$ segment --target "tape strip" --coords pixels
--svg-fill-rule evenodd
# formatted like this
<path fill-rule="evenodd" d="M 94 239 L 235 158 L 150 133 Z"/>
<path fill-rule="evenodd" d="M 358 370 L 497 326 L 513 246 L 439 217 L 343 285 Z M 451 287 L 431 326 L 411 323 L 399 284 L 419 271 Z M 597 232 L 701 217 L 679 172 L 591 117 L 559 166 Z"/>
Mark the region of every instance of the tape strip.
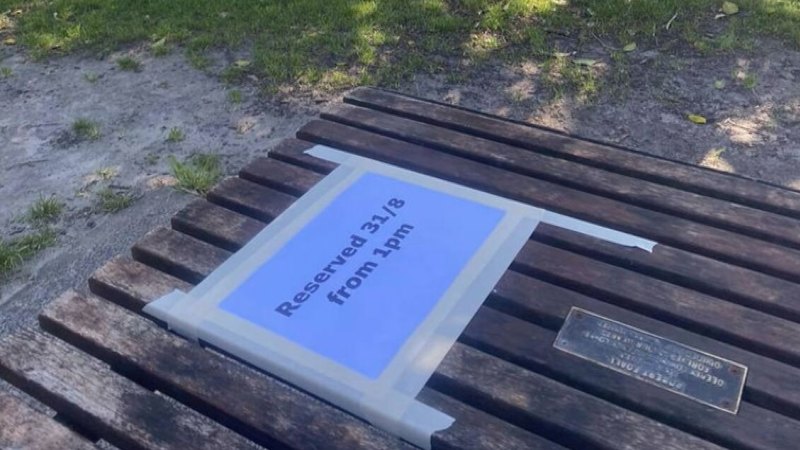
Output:
<path fill-rule="evenodd" d="M 644 250 L 648 252 L 652 252 L 654 247 L 657 243 L 637 236 L 601 226 L 571 217 L 549 211 L 546 211 L 542 219 L 542 222 L 557 226 L 610 242 L 627 247 L 636 247 Z"/>
<path fill-rule="evenodd" d="M 636 247 L 651 252 L 657 243 L 651 240 L 588 222 L 568 216 L 545 210 L 541 221 L 547 223 L 620 245 L 628 247 Z M 398 167 L 322 145 L 317 145 L 305 151 L 309 155 L 343 165 L 355 165 L 373 168 L 383 165 L 393 167 L 402 171 L 406 170 Z"/>

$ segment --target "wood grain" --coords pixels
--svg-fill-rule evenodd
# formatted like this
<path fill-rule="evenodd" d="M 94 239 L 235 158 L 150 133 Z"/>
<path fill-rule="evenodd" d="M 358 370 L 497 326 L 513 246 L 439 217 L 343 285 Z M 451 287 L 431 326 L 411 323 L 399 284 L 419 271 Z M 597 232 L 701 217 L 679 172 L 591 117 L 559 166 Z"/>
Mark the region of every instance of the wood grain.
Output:
<path fill-rule="evenodd" d="M 165 230 L 159 235 L 160 239 L 172 241 L 170 243 L 160 244 L 155 241 L 150 241 L 145 244 L 140 243 L 136 245 L 147 246 L 156 246 L 170 249 L 169 253 L 161 253 L 159 257 L 169 259 L 169 262 L 161 262 L 156 265 L 162 267 L 182 267 L 197 261 L 202 260 L 208 262 L 209 266 L 202 270 L 198 267 L 198 272 L 208 274 L 216 268 L 207 258 L 194 258 L 191 248 L 184 246 L 174 245 L 172 242 L 178 242 L 182 239 L 177 232 Z M 551 389 L 563 389 L 560 395 L 570 396 L 579 395 L 579 391 L 573 391 L 565 386 L 555 385 Z M 603 404 L 602 408 L 608 408 L 619 413 L 623 421 L 628 421 L 627 413 L 622 413 L 623 410 L 612 404 L 607 405 Z M 670 428 L 670 431 L 660 431 L 660 432 L 673 435 L 677 442 L 687 438 L 683 434 L 676 430 Z M 637 443 L 635 435 L 626 435 L 623 440 Z M 564 412 L 558 420 L 563 421 L 557 426 L 563 426 L 562 422 L 566 422 L 568 413 Z M 602 401 L 588 396 L 583 401 L 591 402 Z M 657 426 L 656 422 L 651 422 L 647 419 L 642 423 L 646 423 L 650 426 Z M 640 423 L 640 419 L 637 414 L 635 422 L 637 426 L 645 426 Z M 554 417 L 540 417 L 536 420 L 548 421 Z M 544 379 L 533 378 L 531 382 L 545 382 Z M 241 223 L 241 220 L 232 220 L 224 222 L 235 223 Z M 483 382 L 489 384 L 494 382 L 488 379 Z M 556 439 L 555 434 L 546 437 Z M 515 386 L 509 385 L 508 389 L 513 390 Z M 619 428 L 625 428 L 631 426 L 628 424 Z M 538 406 L 532 406 L 531 409 L 538 409 Z M 538 432 L 538 428 L 530 430 Z M 667 442 L 671 442 L 670 439 L 665 438 Z M 637 445 L 644 445 L 638 441 Z M 468 401 L 468 396 L 463 400 Z M 225 259 L 221 257 L 220 262 Z M 498 362 L 495 364 L 506 364 Z M 180 269 L 177 273 L 183 272 Z M 660 446 L 664 442 L 659 442 Z M 618 432 L 616 429 L 612 432 Z"/>
<path fill-rule="evenodd" d="M 45 330 L 100 358 L 133 379 L 145 379 L 157 389 L 264 446 L 315 449 L 411 449 L 407 445 L 330 406 L 279 381 L 200 347 L 164 330 L 144 318 L 101 299 L 81 296 L 73 292 L 68 292 L 47 306 L 40 316 L 40 323 Z"/>
<path fill-rule="evenodd" d="M 142 449 L 257 449 L 239 435 L 187 408 L 176 404 L 111 371 L 106 365 L 58 339 L 38 331 L 23 329 L 0 339 L 0 376 L 95 435 L 121 448 Z"/>
<path fill-rule="evenodd" d="M 571 356 L 556 351 L 550 346 L 556 334 L 482 307 L 464 335 L 465 339 L 482 349 L 489 349 L 492 353 L 533 370 L 551 374 L 560 379 L 578 378 L 582 387 L 591 386 L 594 392 L 622 403 L 629 407 L 718 442 L 743 448 L 769 449 L 776 442 L 784 442 L 798 435 L 796 428 L 799 424 L 778 414 L 755 407 L 747 407 L 738 419 L 726 413 L 701 406 L 689 400 L 648 385 L 630 380 L 621 375 L 596 366 L 586 370 L 586 363 L 582 361 L 576 365 Z M 768 378 L 783 375 L 782 383 L 765 383 L 772 397 L 797 397 L 799 393 L 793 387 L 792 376 L 800 376 L 800 372 L 767 359 L 718 344 L 714 349 L 723 348 L 722 355 L 764 370 Z M 535 298 L 542 294 L 538 288 L 525 289 L 531 285 L 527 277 L 509 272 L 497 285 L 494 297 L 503 296 L 521 304 L 530 303 L 530 292 L 537 292 Z M 536 351 L 554 357 L 560 370 L 552 370 L 541 358 L 532 364 L 531 347 L 525 343 L 536 344 Z M 553 301 L 562 303 L 553 311 L 568 310 L 569 303 L 560 302 L 561 298 Z M 241 235 L 236 230 L 226 227 L 215 232 Z M 224 223 L 237 224 L 243 221 L 232 217 L 232 220 L 218 220 Z M 700 338 L 702 348 L 709 349 L 708 340 Z M 242 234 L 238 245 L 244 245 L 249 238 Z M 768 431 L 766 438 L 753 430 Z M 172 255 L 178 262 L 184 258 L 179 255 Z M 762 387 L 757 376 L 756 390 Z M 602 385 L 610 377 L 615 382 Z M 236 215 L 231 211 L 226 211 L 227 215 Z M 213 219 L 208 226 L 218 221 Z M 506 319 L 497 320 L 498 315 Z M 591 374 L 586 377 L 577 374 Z M 539 339 L 543 334 L 548 338 Z"/>
<path fill-rule="evenodd" d="M 84 450 L 97 449 L 91 442 L 48 416 L 34 410 L 6 392 L 0 392 L 0 448 L 14 450 L 58 450 L 67 449 Z"/>
<path fill-rule="evenodd" d="M 521 148 L 377 111 L 348 105 L 343 105 L 322 114 L 323 118 L 394 138 L 424 146 L 517 173 L 662 212 L 789 246 L 800 247 L 800 235 L 794 232 L 800 225 L 796 219 L 719 199 L 581 164 L 556 157 L 540 154 Z"/>
<path fill-rule="evenodd" d="M 360 88 L 350 92 L 345 98 L 345 102 L 378 110 L 461 131 L 539 152 L 630 175 L 703 194 L 788 215 L 796 218 L 800 217 L 800 193 L 777 186 L 661 158 L 630 150 L 579 138 L 528 124 L 521 124 L 497 117 L 377 89 Z"/>
<path fill-rule="evenodd" d="M 333 146 L 358 154 L 459 183 L 475 188 L 631 233 L 686 250 L 791 279 L 800 278 L 800 251 L 639 207 L 508 171 L 401 141 L 332 122 L 316 120 L 307 124 L 298 131 L 298 138 Z"/>
<path fill-rule="evenodd" d="M 145 319 L 132 317 L 96 301 L 92 307 L 113 319 L 97 317 L 99 313 L 70 312 L 76 305 L 65 305 L 70 299 L 63 299 L 48 308 L 40 318 L 43 326 L 72 343 L 101 358 L 126 367 L 128 371 L 140 372 L 150 380 L 155 380 L 159 387 L 183 398 L 194 406 L 206 410 L 211 408 L 197 402 L 214 402 L 219 405 L 213 414 L 228 415 L 235 418 L 241 416 L 240 408 L 258 408 L 258 397 L 254 399 L 246 392 L 238 393 L 233 397 L 245 395 L 245 399 L 235 403 L 221 402 L 216 396 L 203 400 L 207 396 L 205 388 L 195 392 L 190 389 L 203 381 L 203 379 L 184 386 L 179 378 L 191 374 L 200 376 L 196 371 L 174 374 L 166 372 L 154 373 L 147 361 L 153 359 L 153 355 L 137 357 L 109 347 L 121 348 L 124 343 L 109 339 L 106 332 L 94 337 L 95 331 L 78 323 L 88 315 L 100 328 L 109 327 L 121 329 L 126 327 L 116 322 L 136 322 L 136 327 L 148 327 L 140 323 Z M 436 448 L 459 448 L 458 443 L 472 441 L 470 448 L 496 448 L 499 443 L 510 449 L 559 448 L 555 444 L 499 420 L 446 396 L 424 390 L 422 398 L 432 401 L 431 405 L 437 407 L 456 418 L 459 425 L 435 434 L 433 442 Z M 102 289 L 109 299 L 115 300 L 118 295 L 125 299 L 124 304 L 131 304 L 129 298 L 137 298 L 134 311 L 138 311 L 146 304 L 183 285 L 182 281 L 167 276 L 175 285 L 154 291 L 144 286 L 148 277 L 164 281 L 165 275 L 152 268 L 125 258 L 116 258 L 95 274 L 93 286 L 113 285 Z M 304 394 L 297 398 L 287 398 L 295 405 L 308 405 L 311 411 L 325 416 L 327 405 L 311 402 L 305 403 Z M 278 382 L 271 378 L 251 380 L 247 383 Z M 487 424 L 483 430 L 472 428 L 469 424 Z M 198 346 L 180 357 L 192 359 L 189 353 L 199 351 Z M 137 335 L 132 342 L 148 341 L 144 337 Z M 234 367 L 226 366 L 228 371 L 240 370 L 238 365 Z M 271 415 L 285 414 L 279 407 Z M 251 437 L 253 432 L 243 429 L 242 433 Z M 76 303 L 86 303 L 94 300 L 79 299 Z M 148 328 L 147 333 L 164 333 L 160 330 L 153 331 Z M 197 367 L 204 367 L 209 362 L 201 361 Z M 127 281 L 134 277 L 141 285 Z M 213 361 L 216 355 L 202 356 Z M 236 385 L 226 381 L 224 386 Z M 191 392 L 179 392 L 175 389 L 187 390 Z M 281 417 L 281 424 L 289 419 Z M 135 325 L 126 325 L 129 329 Z M 170 339 L 179 339 L 171 335 Z"/>

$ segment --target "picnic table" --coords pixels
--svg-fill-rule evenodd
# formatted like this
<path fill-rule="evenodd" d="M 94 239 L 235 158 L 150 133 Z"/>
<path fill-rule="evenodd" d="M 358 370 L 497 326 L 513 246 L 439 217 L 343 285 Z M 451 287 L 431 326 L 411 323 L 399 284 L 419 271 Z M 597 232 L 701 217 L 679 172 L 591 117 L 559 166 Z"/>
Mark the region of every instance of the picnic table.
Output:
<path fill-rule="evenodd" d="M 321 400 L 210 348 L 184 340 L 141 312 L 145 305 L 176 289 L 190 290 L 336 166 L 303 153 L 314 144 L 323 144 L 657 241 L 652 253 L 615 244 L 542 222 L 417 398 L 457 419 L 452 427 L 432 435 L 433 449 L 621 449 L 791 449 L 800 443 L 800 224 L 800 193 L 775 186 L 456 107 L 381 90 L 364 88 L 349 93 L 341 106 L 300 128 L 295 138 L 284 141 L 172 217 L 171 226 L 154 230 L 134 245 L 130 256 L 115 257 L 88 279 L 90 295 L 67 292 L 41 311 L 39 329 L 23 329 L 0 340 L 0 376 L 56 412 L 55 418 L 33 410 L 13 397 L 0 395 L 0 446 L 7 448 L 88 448 L 100 440 L 106 448 L 183 449 L 277 448 L 282 449 L 399 449 L 411 446 Z M 749 367 L 739 411 L 733 415 L 554 348 L 554 340 L 572 306 L 581 308 Z"/>

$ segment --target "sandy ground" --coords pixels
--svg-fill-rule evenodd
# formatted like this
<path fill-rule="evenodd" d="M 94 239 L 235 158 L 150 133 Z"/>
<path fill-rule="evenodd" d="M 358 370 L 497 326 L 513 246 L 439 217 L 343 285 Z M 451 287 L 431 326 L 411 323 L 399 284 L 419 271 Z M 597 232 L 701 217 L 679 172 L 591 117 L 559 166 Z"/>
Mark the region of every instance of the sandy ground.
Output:
<path fill-rule="evenodd" d="M 12 68 L 13 75 L 0 81 L 0 237 L 13 237 L 27 229 L 18 219 L 39 196 L 55 195 L 68 205 L 56 228 L 60 233 L 57 246 L 40 254 L 0 284 L 0 334 L 22 324 L 32 323 L 42 305 L 70 287 L 82 288 L 91 272 L 114 254 L 126 253 L 131 245 L 150 229 L 168 223 L 169 217 L 194 197 L 162 185 L 169 172 L 167 156 L 183 157 L 197 151 L 221 154 L 228 175 L 312 118 L 336 97 L 308 93 L 288 101 L 260 99 L 252 86 L 239 87 L 245 100 L 236 106 L 228 100 L 229 89 L 215 75 L 193 69 L 179 52 L 157 60 L 141 54 L 142 72 L 122 72 L 114 66 L 115 54 L 103 60 L 75 55 L 43 62 L 32 62 L 19 50 L 2 50 L 0 65 Z M 773 42 L 759 42 L 759 51 L 747 56 L 668 55 L 644 48 L 631 55 L 628 78 L 611 93 L 586 104 L 568 96 L 554 101 L 543 84 L 539 66 L 530 62 L 485 67 L 455 85 L 445 76 L 420 76 L 400 89 L 405 92 L 522 120 L 708 167 L 736 173 L 793 188 L 800 188 L 800 54 Z M 96 212 L 96 192 L 108 184 L 137 195 L 134 205 L 114 215 Z M 103 135 L 94 142 L 76 141 L 67 131 L 78 116 L 98 121 Z M 577 56 L 596 58 L 601 76 L 612 77 L 599 48 Z M 169 128 L 180 127 L 187 136 L 182 143 L 166 143 Z M 710 123 L 698 126 L 686 120 L 686 113 L 702 114 Z M 112 180 L 100 180 L 96 171 L 109 168 L 117 174 Z M 756 81 L 753 89 L 744 86 L 743 77 L 751 74 Z M 231 63 L 234 57 L 218 56 L 218 68 Z M 85 74 L 97 74 L 96 82 L 88 82 Z M 725 88 L 714 87 L 715 80 L 725 80 Z"/>
<path fill-rule="evenodd" d="M 39 197 L 53 195 L 66 204 L 64 215 L 54 227 L 59 233 L 57 245 L 25 264 L 8 279 L 0 280 L 0 333 L 22 324 L 31 322 L 42 305 L 70 287 L 82 287 L 91 272 L 112 256 L 123 253 L 146 232 L 159 225 L 167 224 L 170 216 L 195 197 L 170 187 L 169 155 L 181 159 L 196 152 L 220 154 L 226 174 L 234 174 L 242 166 L 294 131 L 316 114 L 317 110 L 277 103 L 265 108 L 254 89 L 239 85 L 243 101 L 234 105 L 227 96 L 231 88 L 220 82 L 217 77 L 192 68 L 180 53 L 157 59 L 138 54 L 143 64 L 141 72 L 119 71 L 114 62 L 116 54 L 102 60 L 74 55 L 45 62 L 33 62 L 20 50 L 5 55 L 0 65 L 12 68 L 13 76 L 0 80 L 0 233 L 5 238 L 17 237 L 31 228 L 20 218 Z M 132 206 L 112 215 L 98 212 L 97 191 L 109 186 L 137 197 Z M 99 122 L 101 137 L 93 141 L 76 139 L 70 131 L 72 123 L 80 116 Z M 171 127 L 179 127 L 186 135 L 182 142 L 170 143 L 165 140 Z M 98 171 L 117 174 L 104 181 Z M 86 74 L 97 75 L 95 82 L 87 81 Z"/>

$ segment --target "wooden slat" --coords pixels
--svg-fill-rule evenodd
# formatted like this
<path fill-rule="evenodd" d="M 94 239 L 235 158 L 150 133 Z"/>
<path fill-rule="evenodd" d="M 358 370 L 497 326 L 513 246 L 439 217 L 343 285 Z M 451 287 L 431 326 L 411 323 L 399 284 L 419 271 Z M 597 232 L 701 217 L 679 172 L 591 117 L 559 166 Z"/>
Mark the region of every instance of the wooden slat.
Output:
<path fill-rule="evenodd" d="M 234 215 L 226 214 L 229 210 L 203 200 L 196 200 L 188 205 L 172 217 L 171 224 L 173 228 L 227 250 L 234 250 L 239 247 L 237 243 L 243 239 L 248 240 L 263 228 L 263 224 L 244 215 Z M 229 230 L 229 233 L 220 233 L 220 230 Z M 230 223 L 229 220 L 237 220 L 237 223 Z M 226 195 L 221 189 L 218 194 Z M 197 226 L 200 222 L 204 226 Z M 229 234 L 235 230 L 236 234 Z"/>
<path fill-rule="evenodd" d="M 622 387 L 615 392 L 611 389 L 606 390 L 606 397 L 622 400 L 629 408 L 635 405 L 642 411 L 665 419 L 671 417 L 674 424 L 722 443 L 749 448 L 771 448 L 774 442 L 784 442 L 790 437 L 800 437 L 800 432 L 790 433 L 799 424 L 774 413 L 753 407 L 740 414 L 740 421 L 726 413 L 699 406 L 695 403 L 654 387 L 637 384 L 636 390 L 625 386 L 632 381 L 620 375 L 595 366 L 600 371 L 610 372 L 612 378 L 617 377 L 611 386 Z M 535 338 L 536 326 L 517 325 L 518 333 L 512 333 L 508 327 L 489 321 L 480 318 L 486 316 L 494 319 L 499 314 L 483 308 L 473 321 L 482 325 L 476 327 L 471 325 L 465 333 L 466 338 L 484 348 L 496 349 L 497 344 L 504 348 L 497 353 L 515 361 L 531 361 L 530 350 L 526 344 L 520 347 L 520 343 L 536 342 L 540 353 L 545 349 L 567 360 L 562 366 L 559 377 L 569 377 L 571 364 L 568 356 L 551 348 L 555 333 L 544 340 Z M 706 338 L 692 339 L 692 344 L 749 365 L 757 372 L 753 389 L 774 399 L 793 397 L 796 403 L 800 397 L 792 378 L 800 376 L 800 371 L 764 358 L 722 345 Z M 529 278 L 510 272 L 497 284 L 495 296 L 510 296 L 512 301 L 524 305 L 529 302 L 530 292 L 536 292 L 537 298 L 543 295 L 541 285 L 531 285 Z M 213 220 L 206 224 L 199 222 L 196 227 L 213 226 L 216 222 L 236 224 L 243 221 L 232 216 L 231 220 Z M 554 301 L 560 303 L 556 311 L 569 308 L 568 302 L 563 302 L 562 292 L 557 292 L 559 296 Z M 232 226 L 214 230 L 220 233 L 240 234 Z M 767 439 L 753 430 L 769 431 Z M 543 370 L 544 365 L 528 364 L 528 367 Z M 244 234 L 238 244 L 243 245 L 249 238 Z M 579 368 L 576 373 L 595 373 Z M 732 432 L 727 429 L 738 424 L 739 428 Z M 593 385 L 597 384 L 590 380 L 583 383 Z M 676 336 L 674 331 L 665 336 Z M 237 215 L 228 210 L 227 215 Z M 516 336 L 527 336 L 517 340 Z M 594 390 L 604 390 L 596 386 Z M 678 333 L 679 338 L 686 334 Z"/>
<path fill-rule="evenodd" d="M 417 399 L 457 419 L 450 428 L 435 433 L 432 439 L 434 449 L 480 449 L 495 450 L 518 449 L 522 450 L 543 449 L 563 449 L 563 447 L 501 420 L 482 411 L 469 406 L 448 396 L 426 387 L 422 389 Z"/>
<path fill-rule="evenodd" d="M 143 306 L 141 298 L 156 299 L 175 290 L 187 292 L 191 289 L 192 285 L 162 272 L 154 270 L 143 264 L 125 257 L 119 256 L 111 259 L 93 273 L 89 279 L 88 284 L 93 293 L 106 298 L 113 298 L 116 303 L 133 311 L 139 311 Z"/>
<path fill-rule="evenodd" d="M 197 283 L 208 274 L 204 271 L 210 265 L 217 266 L 230 256 L 230 252 L 186 235 L 173 232 L 165 228 L 158 228 L 145 235 L 132 249 L 132 255 L 136 259 L 192 283 Z M 164 257 L 173 253 L 181 246 L 195 256 L 185 261 L 177 262 Z"/>
<path fill-rule="evenodd" d="M 202 348 L 168 332 L 139 316 L 101 299 L 84 297 L 69 291 L 47 306 L 40 316 L 40 323 L 44 329 L 101 359 L 133 379 L 145 379 L 157 389 L 264 446 L 312 449 L 403 449 L 409 446 L 326 404 L 285 384 Z"/>
<path fill-rule="evenodd" d="M 737 415 L 707 407 L 663 389 L 634 380 L 630 377 L 553 348 L 557 332 L 543 328 L 489 308 L 483 308 L 473 319 L 462 336 L 462 341 L 482 350 L 529 369 L 563 381 L 584 391 L 605 399 L 611 399 L 629 409 L 646 414 L 668 424 L 728 447 L 768 450 L 785 447 L 800 438 L 800 422 L 775 412 L 743 402 Z"/>
<path fill-rule="evenodd" d="M 446 396 L 425 389 L 419 398 L 457 418 L 458 425 L 437 433 L 433 437 L 434 449 L 467 448 L 550 449 L 558 446 L 535 435 L 508 424 Z M 163 274 L 145 265 L 123 258 L 116 258 L 95 273 L 93 287 L 106 286 L 101 290 L 112 300 L 121 295 L 126 305 L 134 305 L 134 311 L 138 311 L 146 304 L 183 285 L 182 281 Z M 112 356 L 107 355 L 113 350 L 104 348 L 114 345 L 115 341 L 108 338 L 107 334 L 102 333 L 96 338 L 91 338 L 92 331 L 68 323 L 63 314 L 48 312 L 61 306 L 54 304 L 41 318 L 44 326 L 73 343 L 100 357 L 122 359 L 128 362 L 115 364 L 135 365 L 138 371 L 147 371 L 148 378 L 158 380 L 162 377 L 167 377 L 162 383 L 179 383 L 178 376 L 189 376 L 181 371 L 177 376 L 167 373 L 153 374 L 150 367 L 144 363 L 155 356 L 142 357 L 142 363 L 134 362 L 132 356 L 114 350 Z M 236 417 L 241 415 L 240 409 L 247 410 L 261 406 L 260 397 L 251 398 L 233 404 L 226 400 L 223 406 L 226 414 Z M 163 285 L 163 280 L 172 279 L 173 287 L 164 286 L 155 291 L 146 286 L 148 277 L 159 280 L 156 284 Z M 69 315 L 75 317 L 75 323 L 85 315 L 78 313 Z M 305 404 L 303 398 L 292 400 L 296 404 Z M 191 395 L 205 396 L 205 389 Z M 186 385 L 180 384 L 184 388 L 196 386 L 197 382 Z M 475 424 L 486 424 L 483 429 L 474 428 Z M 458 445 L 464 442 L 471 442 L 470 446 L 462 447 Z M 266 383 L 270 378 L 249 383 Z M 277 409 L 270 414 L 281 414 L 282 409 Z M 225 366 L 235 374 L 238 369 Z M 137 335 L 136 343 L 145 339 Z M 122 312 L 114 311 L 115 316 L 122 316 Z M 208 362 L 201 362 L 197 367 L 202 367 Z M 97 312 L 90 315 L 97 320 Z M 171 389 L 160 384 L 160 389 Z M 256 406 L 249 406 L 248 403 L 256 402 Z M 134 321 L 129 316 L 123 320 Z M 129 298 L 136 298 L 136 302 L 131 302 Z M 212 397 L 209 401 L 219 401 Z M 227 382 L 223 385 L 236 385 Z M 327 406 L 322 405 L 323 413 Z M 110 307 L 101 305 L 105 310 Z M 118 324 L 116 328 L 125 328 Z"/>
<path fill-rule="evenodd" d="M 58 339 L 33 330 L 23 329 L 0 339 L 0 376 L 100 438 L 122 448 L 139 449 L 235 449 L 258 448 L 240 436 L 189 409 L 176 404 L 111 371 L 106 365 Z"/>
<path fill-rule="evenodd" d="M 800 284 L 794 283 L 737 266 L 724 263 L 713 259 L 665 245 L 656 245 L 651 253 L 643 252 L 638 249 L 625 247 L 548 224 L 539 224 L 533 236 L 535 240 L 620 266 L 669 282 L 744 305 L 765 312 L 795 321 L 800 321 Z"/>
<path fill-rule="evenodd" d="M 673 325 L 650 318 L 552 284 L 508 270 L 501 279 L 486 304 L 517 317 L 540 324 L 552 330 L 559 330 L 571 307 L 580 307 L 650 332 L 746 365 L 750 368 L 744 391 L 744 400 L 800 419 L 800 386 L 795 381 L 800 378 L 800 369 L 776 361 L 709 338 L 700 333 L 693 333 Z"/>
<path fill-rule="evenodd" d="M 514 172 L 644 207 L 652 210 L 664 212 L 774 242 L 796 247 L 800 246 L 800 234 L 795 232 L 800 225 L 796 219 L 663 185 L 550 156 L 538 154 L 525 149 L 377 111 L 353 106 L 343 105 L 322 114 L 323 118 L 409 142 L 422 145 Z"/>
<path fill-rule="evenodd" d="M 365 156 L 391 163 L 521 201 L 636 234 L 667 244 L 791 279 L 800 276 L 800 253 L 796 250 L 642 208 L 507 171 L 412 144 L 332 122 L 312 121 L 298 131 L 298 138 L 338 147 Z"/>
<path fill-rule="evenodd" d="M 207 198 L 211 201 L 240 212 L 257 217 L 262 220 L 271 220 L 292 203 L 295 199 L 289 195 L 237 177 L 233 177 L 223 180 L 208 193 Z M 239 198 L 244 199 L 242 203 L 231 202 L 224 197 L 224 192 L 236 192 Z M 269 202 L 262 202 L 259 200 L 269 198 Z"/>
<path fill-rule="evenodd" d="M 243 168 L 238 174 L 241 178 L 297 196 L 301 195 L 310 189 L 315 184 L 319 181 L 319 177 L 312 172 L 302 169 L 295 165 L 282 162 L 275 159 L 261 157 L 256 159 Z"/>
<path fill-rule="evenodd" d="M 45 450 L 58 450 L 67 449 L 84 450 L 97 449 L 91 442 L 48 416 L 34 410 L 6 392 L 0 392 L 0 448 L 6 449 Z"/>
<path fill-rule="evenodd" d="M 495 407 L 508 407 L 511 415 L 524 415 L 538 424 L 534 426 L 527 420 L 514 423 L 540 434 L 540 423 L 546 430 L 565 429 L 580 436 L 579 441 L 590 439 L 607 446 L 617 437 L 628 448 L 683 448 L 687 446 L 694 448 L 716 448 L 716 446 L 642 416 L 633 413 L 540 376 L 528 375 L 521 368 L 517 368 L 519 380 L 527 380 L 531 383 L 545 384 L 545 387 L 522 387 L 513 383 L 506 386 L 508 396 L 516 396 L 516 389 L 531 389 L 517 394 L 525 399 L 525 407 L 521 404 L 507 404 L 500 399 Z M 538 403 L 545 398 L 527 394 L 539 389 L 546 389 L 556 396 L 579 398 L 584 408 L 604 411 L 611 415 L 614 426 L 610 426 L 606 419 L 597 419 L 604 424 L 589 428 L 582 432 L 569 418 L 571 412 L 562 410 L 560 414 L 544 413 L 547 408 Z M 161 252 L 158 257 L 170 260 L 157 263 L 160 267 L 182 267 L 195 260 L 189 247 L 174 244 L 183 240 L 176 231 L 169 232 L 165 231 L 159 235 L 160 239 L 172 241 L 163 245 L 153 241 L 144 244 L 140 242 L 137 246 L 147 246 L 154 245 L 170 249 L 169 253 Z M 634 428 L 648 431 L 652 436 L 658 436 L 657 440 L 644 441 L 638 432 L 630 432 Z M 500 370 L 510 370 L 502 360 L 485 355 Z M 486 386 L 503 381 L 488 377 L 481 381 Z M 551 439 L 563 439 L 559 433 L 549 433 L 544 436 Z M 204 272 L 209 275 L 217 265 L 209 265 Z M 458 397 L 466 402 L 471 402 L 468 396 Z M 204 263 L 211 263 L 208 258 L 200 258 Z M 459 348 L 462 344 L 456 344 L 453 349 Z"/>
<path fill-rule="evenodd" d="M 630 175 L 657 181 L 664 184 L 796 217 L 800 217 L 800 193 L 776 186 L 635 152 L 579 139 L 538 127 L 516 123 L 503 119 L 376 89 L 362 88 L 353 91 L 345 98 L 345 102 L 387 112 L 510 144 Z"/>
<path fill-rule="evenodd" d="M 321 173 L 326 173 L 331 171 L 337 166 L 334 163 L 304 154 L 303 152 L 313 146 L 314 144 L 307 141 L 291 138 L 281 140 L 268 154 L 269 158 L 291 163 L 295 165 Z"/>
<path fill-rule="evenodd" d="M 550 280 L 587 294 L 652 316 L 786 362 L 800 366 L 800 334 L 796 333 L 798 325 L 792 322 L 704 295 L 691 290 L 654 279 L 638 275 L 630 271 L 540 243 L 529 242 L 520 252 L 514 262 L 514 267 L 543 279 Z"/>
<path fill-rule="evenodd" d="M 457 343 L 451 348 L 428 384 L 447 393 L 463 398 L 497 416 L 519 425 L 533 427 L 548 436 L 559 436 L 566 444 L 580 448 L 629 449 L 655 448 L 660 449 L 721 448 L 686 434 L 676 434 L 674 430 L 648 418 L 628 411 L 577 390 L 567 388 L 563 385 L 533 372 L 527 371 L 487 354 Z"/>

